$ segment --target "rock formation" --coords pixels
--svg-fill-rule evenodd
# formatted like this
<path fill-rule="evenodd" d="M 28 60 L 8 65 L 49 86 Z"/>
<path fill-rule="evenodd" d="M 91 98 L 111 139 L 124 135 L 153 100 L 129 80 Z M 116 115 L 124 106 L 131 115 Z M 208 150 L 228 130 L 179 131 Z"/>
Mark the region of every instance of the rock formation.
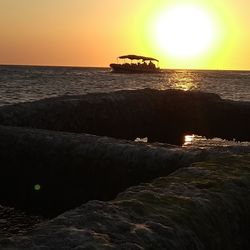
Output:
<path fill-rule="evenodd" d="M 29 211 L 39 213 L 48 216 L 52 216 L 81 204 L 89 200 L 97 199 L 102 200 L 108 200 L 113 198 L 127 187 L 151 180 L 157 177 L 167 175 L 181 167 L 186 167 L 192 162 L 199 159 L 199 151 L 187 152 L 176 147 L 171 146 L 165 147 L 161 147 L 150 144 L 132 142 L 104 137 L 100 137 L 92 135 L 50 131 L 44 130 L 0 126 L 0 155 L 1 163 L 0 188 L 0 204 L 5 205 L 9 205 Z"/>
<path fill-rule="evenodd" d="M 38 225 L 33 225 L 44 219 L 34 216 L 27 217 L 23 212 L 0 206 L 0 228 L 4 229 L 0 236 L 0 249 L 13 250 L 76 249 L 200 249 L 250 249 L 250 243 L 248 235 L 250 224 L 249 218 L 250 204 L 250 147 L 236 147 L 205 149 L 185 149 L 165 143 L 181 145 L 185 134 L 199 134 L 209 138 L 216 137 L 246 141 L 250 141 L 250 103 L 225 100 L 214 94 L 173 90 L 160 91 L 148 89 L 133 91 L 122 91 L 104 94 L 89 94 L 82 96 L 69 96 L 53 98 L 32 102 L 0 107 L 0 160 L 1 164 L 0 187 L 0 205 L 11 206 L 32 213 L 53 217 L 69 209 L 73 209 Z M 136 137 L 149 137 L 149 143 L 133 142 Z M 26 229 L 20 230 L 22 223 Z"/>
<path fill-rule="evenodd" d="M 109 202 L 93 201 L 65 213 L 46 223 L 40 225 L 30 234 L 23 236 L 6 238 L 0 241 L 0 247 L 7 250 L 54 249 L 68 250 L 75 249 L 164 249 L 178 250 L 191 249 L 197 250 L 212 249 L 242 250 L 250 248 L 249 232 L 250 228 L 250 219 L 249 215 L 250 207 L 250 154 L 245 155 L 230 155 L 205 162 L 196 163 L 189 167 L 180 169 L 167 177 L 161 177 L 150 183 L 132 187 L 120 195 L 114 200 Z"/>
<path fill-rule="evenodd" d="M 232 139 L 250 141 L 250 135 L 249 131 L 250 123 L 250 102 L 238 102 L 226 100 L 222 100 L 218 95 L 193 91 L 187 92 L 176 90 L 169 90 L 161 91 L 149 89 L 144 90 L 128 91 L 120 91 L 112 93 L 90 94 L 82 96 L 69 96 L 47 99 L 34 102 L 2 107 L 0 109 L 0 124 L 4 125 L 28 127 L 70 132 L 85 133 L 124 139 L 133 140 L 137 137 L 148 137 L 150 142 L 155 142 L 155 141 L 181 145 L 185 134 L 196 134 L 205 136 L 209 138 L 217 137 L 227 139 Z"/>

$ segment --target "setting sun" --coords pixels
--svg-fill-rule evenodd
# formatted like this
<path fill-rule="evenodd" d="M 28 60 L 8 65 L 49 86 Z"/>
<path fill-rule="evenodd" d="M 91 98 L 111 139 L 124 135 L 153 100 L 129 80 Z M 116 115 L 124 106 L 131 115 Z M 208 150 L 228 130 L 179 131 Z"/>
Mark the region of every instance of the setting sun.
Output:
<path fill-rule="evenodd" d="M 18 250 L 41 249 L 156 249 L 161 250 L 194 249 L 229 250 L 250 249 L 249 231 L 250 223 L 250 8 L 250 0 L 39 0 L 0 0 L 0 162 L 1 166 L 0 183 L 0 249 Z"/>
<path fill-rule="evenodd" d="M 214 38 L 215 28 L 211 18 L 208 13 L 204 10 L 195 6 L 189 5 L 179 5 L 168 8 L 160 14 L 156 21 L 155 28 L 155 36 L 156 42 L 162 51 L 171 56 L 181 58 L 187 58 L 194 57 L 206 52 L 212 44 Z"/>
<path fill-rule="evenodd" d="M 66 0 L 23 1 L 17 0 L 2 0 L 0 4 L 0 28 L 1 32 L 0 49 L 1 53 L 0 64 L 60 65 L 106 67 L 119 55 L 133 54 L 154 57 L 160 61 L 160 68 L 197 69 L 249 69 L 250 65 L 249 61 L 250 53 L 250 32 L 249 28 L 250 18 L 249 11 L 250 3 L 245 0 L 234 1 L 218 0 L 213 1 L 205 0 L 201 1 L 197 0 L 136 0 L 117 1 L 113 0 L 78 0 L 74 1 Z"/>

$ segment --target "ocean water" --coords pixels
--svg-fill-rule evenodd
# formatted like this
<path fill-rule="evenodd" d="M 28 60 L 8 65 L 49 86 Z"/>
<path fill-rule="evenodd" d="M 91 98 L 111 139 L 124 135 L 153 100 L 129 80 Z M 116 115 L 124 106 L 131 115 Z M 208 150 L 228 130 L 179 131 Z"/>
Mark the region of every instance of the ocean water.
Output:
<path fill-rule="evenodd" d="M 111 73 L 109 68 L 81 68 L 59 67 L 43 67 L 21 66 L 0 66 L 0 106 L 10 104 L 35 100 L 50 97 L 65 95 L 69 95 L 84 94 L 94 92 L 109 92 L 118 90 L 131 89 L 151 88 L 164 90 L 165 89 L 201 90 L 202 91 L 211 92 L 219 94 L 222 98 L 234 100 L 250 101 L 250 71 L 229 71 L 167 70 L 160 74 L 117 74 Z"/>
<path fill-rule="evenodd" d="M 218 94 L 224 99 L 229 99 L 239 101 L 250 101 L 250 71 L 219 71 L 197 70 L 165 70 L 159 74 L 112 74 L 109 68 L 51 67 L 23 66 L 8 66 L 0 65 L 0 106 L 58 96 L 67 95 L 77 95 L 96 92 L 108 92 L 127 89 L 131 90 L 145 88 L 152 88 L 162 90 L 168 89 L 199 90 Z M 203 146 L 209 141 L 199 136 L 194 136 L 187 139 L 186 145 L 201 142 Z M 211 144 L 222 145 L 232 145 L 233 141 L 229 143 L 225 141 L 216 139 L 218 141 L 212 141 Z"/>

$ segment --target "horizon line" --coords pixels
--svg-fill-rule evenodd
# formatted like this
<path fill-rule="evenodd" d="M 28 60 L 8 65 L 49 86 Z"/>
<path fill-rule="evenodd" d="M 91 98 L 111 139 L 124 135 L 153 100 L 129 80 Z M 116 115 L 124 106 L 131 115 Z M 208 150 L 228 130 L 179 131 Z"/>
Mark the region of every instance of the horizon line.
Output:
<path fill-rule="evenodd" d="M 97 68 L 108 69 L 111 67 L 107 66 L 92 66 L 74 65 L 52 65 L 28 64 L 1 64 L 0 62 L 0 66 L 25 67 L 45 67 L 70 68 L 93 68 L 91 69 Z M 250 71 L 250 69 L 206 69 L 200 68 L 202 69 L 196 68 L 198 69 L 190 68 L 160 68 L 163 70 L 184 70 L 202 71 Z"/>

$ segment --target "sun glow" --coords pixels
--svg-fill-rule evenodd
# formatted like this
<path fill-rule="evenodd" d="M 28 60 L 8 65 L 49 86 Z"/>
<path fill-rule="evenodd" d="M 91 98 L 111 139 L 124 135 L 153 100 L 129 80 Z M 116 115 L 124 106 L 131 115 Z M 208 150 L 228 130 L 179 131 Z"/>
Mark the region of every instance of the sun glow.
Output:
<path fill-rule="evenodd" d="M 160 50 L 170 56 L 174 58 L 193 58 L 201 55 L 207 52 L 212 45 L 215 37 L 215 26 L 211 17 L 208 12 L 201 8 L 197 6 L 189 5 L 175 5 L 166 9 L 156 18 L 155 27 L 155 36 L 156 42 Z"/>

